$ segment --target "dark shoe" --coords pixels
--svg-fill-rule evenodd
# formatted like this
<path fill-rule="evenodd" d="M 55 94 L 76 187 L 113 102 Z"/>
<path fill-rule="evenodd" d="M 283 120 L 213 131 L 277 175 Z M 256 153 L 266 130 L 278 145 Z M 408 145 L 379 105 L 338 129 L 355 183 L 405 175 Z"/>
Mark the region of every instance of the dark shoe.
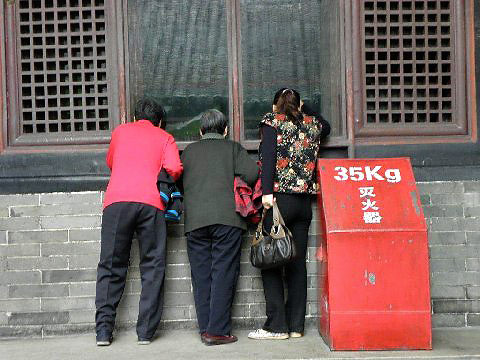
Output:
<path fill-rule="evenodd" d="M 97 332 L 96 339 L 96 345 L 99 346 L 109 346 L 111 343 L 113 338 L 111 332 L 107 330 L 101 330 Z"/>
<path fill-rule="evenodd" d="M 142 337 L 138 337 L 138 339 L 137 344 L 140 345 L 150 345 L 152 340 L 151 338 Z"/>
<path fill-rule="evenodd" d="M 237 341 L 238 339 L 236 336 L 232 335 L 221 335 L 217 336 L 215 335 L 211 335 L 207 333 L 203 333 L 205 334 L 202 334 L 202 341 L 205 345 L 209 346 L 216 345 L 227 344 L 232 343 Z"/>

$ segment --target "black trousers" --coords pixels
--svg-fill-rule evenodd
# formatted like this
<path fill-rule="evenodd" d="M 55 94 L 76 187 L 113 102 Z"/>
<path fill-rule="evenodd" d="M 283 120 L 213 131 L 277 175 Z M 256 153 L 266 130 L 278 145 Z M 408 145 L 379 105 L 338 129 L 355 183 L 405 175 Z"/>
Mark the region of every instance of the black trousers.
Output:
<path fill-rule="evenodd" d="M 261 271 L 266 302 L 266 311 L 267 319 L 263 327 L 266 331 L 277 332 L 303 332 L 304 328 L 306 309 L 307 286 L 306 256 L 308 237 L 308 232 L 312 217 L 311 200 L 310 195 L 302 194 L 293 194 L 275 193 L 275 198 L 286 225 L 291 230 L 297 251 L 297 258 L 292 262 L 282 267 L 264 270 Z M 270 231 L 272 224 L 272 209 L 268 210 L 264 222 L 265 230 Z M 284 276 L 287 287 L 287 298 L 285 303 L 284 292 Z"/>
<path fill-rule="evenodd" d="M 192 281 L 196 310 L 200 333 L 206 332 L 212 335 L 227 335 L 231 333 L 231 309 L 239 273 L 242 229 L 236 227 L 217 224 L 197 229 L 187 234 L 187 248 L 191 269 Z"/>
<path fill-rule="evenodd" d="M 117 308 L 124 290 L 132 240 L 134 234 L 136 231 L 140 252 L 140 267 L 142 288 L 139 305 L 139 312 L 136 331 L 139 337 L 151 338 L 155 333 L 161 318 L 163 306 L 163 289 L 165 273 L 166 229 L 164 212 L 154 207 L 145 204 L 130 202 L 120 202 L 107 206 L 103 212 L 101 236 L 101 250 L 97 273 L 96 296 L 96 327 L 97 331 L 104 329 L 111 332 L 114 327 Z"/>

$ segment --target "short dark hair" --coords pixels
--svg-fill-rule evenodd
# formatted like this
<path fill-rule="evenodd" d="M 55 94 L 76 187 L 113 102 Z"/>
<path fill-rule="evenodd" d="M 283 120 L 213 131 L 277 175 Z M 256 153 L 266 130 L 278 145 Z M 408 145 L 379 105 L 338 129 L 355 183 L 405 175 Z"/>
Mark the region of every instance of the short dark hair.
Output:
<path fill-rule="evenodd" d="M 200 120 L 201 132 L 203 134 L 210 133 L 214 133 L 223 134 L 228 124 L 228 122 L 224 114 L 220 111 L 216 109 L 209 109 L 201 114 Z"/>
<path fill-rule="evenodd" d="M 134 113 L 136 120 L 142 120 L 140 119 L 149 120 L 153 125 L 158 126 L 165 117 L 165 112 L 162 106 L 153 100 L 148 98 L 144 98 L 136 102 L 135 108 L 135 113 Z"/>

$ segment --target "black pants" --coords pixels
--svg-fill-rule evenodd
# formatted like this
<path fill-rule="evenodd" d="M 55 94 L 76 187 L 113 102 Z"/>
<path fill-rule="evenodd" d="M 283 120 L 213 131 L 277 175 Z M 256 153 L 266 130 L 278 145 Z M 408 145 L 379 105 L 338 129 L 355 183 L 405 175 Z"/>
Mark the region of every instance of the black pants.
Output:
<path fill-rule="evenodd" d="M 187 248 L 191 269 L 193 290 L 200 333 L 206 332 L 212 335 L 227 335 L 231 333 L 231 309 L 239 273 L 240 263 L 240 254 L 242 229 L 236 227 L 217 224 L 208 226 L 187 233 Z"/>
<path fill-rule="evenodd" d="M 311 195 L 275 193 L 275 198 L 286 225 L 291 230 L 297 251 L 297 258 L 292 262 L 282 267 L 265 270 L 261 271 L 266 302 L 266 311 L 267 319 L 263 327 L 266 331 L 277 332 L 303 332 L 304 328 L 306 308 L 307 288 L 306 254 L 309 228 L 312 219 L 311 200 Z M 267 213 L 264 223 L 265 229 L 269 232 L 272 225 L 272 208 Z M 288 293 L 286 303 L 284 297 L 284 285 L 283 276 L 285 276 Z"/>
<path fill-rule="evenodd" d="M 145 204 L 130 202 L 120 202 L 107 206 L 103 212 L 101 236 L 101 250 L 97 273 L 96 298 L 96 327 L 97 331 L 104 329 L 111 332 L 115 324 L 116 310 L 124 290 L 132 240 L 134 234 L 136 231 L 140 252 L 140 267 L 142 288 L 139 305 L 139 314 L 137 322 L 137 333 L 139 337 L 151 338 L 154 334 L 161 318 L 163 303 L 163 288 L 165 272 L 166 228 L 164 212 L 154 207 Z"/>

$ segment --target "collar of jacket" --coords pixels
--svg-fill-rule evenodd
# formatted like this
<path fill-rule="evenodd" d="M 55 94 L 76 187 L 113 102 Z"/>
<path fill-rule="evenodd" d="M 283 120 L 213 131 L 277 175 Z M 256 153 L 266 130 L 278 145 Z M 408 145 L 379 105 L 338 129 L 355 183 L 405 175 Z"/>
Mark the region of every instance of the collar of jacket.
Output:
<path fill-rule="evenodd" d="M 149 120 L 144 119 L 140 119 L 135 122 L 142 125 L 149 125 L 154 126 L 152 122 Z"/>
<path fill-rule="evenodd" d="M 224 139 L 224 136 L 222 134 L 214 133 L 207 133 L 203 135 L 202 136 L 202 140 L 207 139 Z"/>

